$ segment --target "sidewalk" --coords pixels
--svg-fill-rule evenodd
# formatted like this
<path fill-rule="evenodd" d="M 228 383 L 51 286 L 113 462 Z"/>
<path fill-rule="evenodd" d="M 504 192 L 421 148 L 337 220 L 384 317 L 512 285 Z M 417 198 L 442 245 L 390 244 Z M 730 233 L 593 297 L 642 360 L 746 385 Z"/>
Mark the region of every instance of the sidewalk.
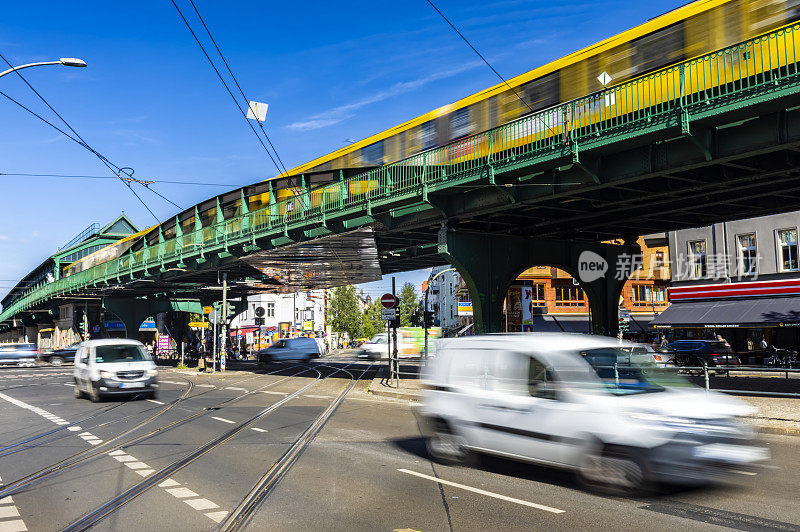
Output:
<path fill-rule="evenodd" d="M 765 433 L 791 435 L 800 435 L 800 399 L 775 397 L 762 397 L 742 395 L 735 396 L 747 402 L 758 409 L 757 413 L 747 418 L 760 432 Z M 406 376 L 399 381 L 399 387 L 395 387 L 395 381 L 388 381 L 388 368 L 383 367 L 378 372 L 366 392 L 374 395 L 406 400 L 420 403 L 422 390 L 421 384 L 418 378 Z"/>

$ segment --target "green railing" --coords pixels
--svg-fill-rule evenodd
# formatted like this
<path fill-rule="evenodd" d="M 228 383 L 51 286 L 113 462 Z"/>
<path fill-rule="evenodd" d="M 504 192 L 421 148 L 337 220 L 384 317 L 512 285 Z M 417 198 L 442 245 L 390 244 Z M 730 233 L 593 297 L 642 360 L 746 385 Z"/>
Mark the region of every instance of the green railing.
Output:
<path fill-rule="evenodd" d="M 795 37 L 800 31 L 800 25 L 794 25 L 632 80 L 606 90 L 538 112 L 492 129 L 325 186 L 305 190 L 299 195 L 154 245 L 37 288 L 16 301 L 0 314 L 0 322 L 55 296 L 65 295 L 101 282 L 129 279 L 170 262 L 223 249 L 230 243 L 318 224 L 323 220 L 364 215 L 377 207 L 383 210 L 404 201 L 418 201 L 425 187 L 442 188 L 483 178 L 489 166 L 497 173 L 510 168 L 556 160 L 580 146 L 582 150 L 658 128 L 686 125 L 688 118 L 718 112 L 726 106 L 756 103 L 762 99 L 779 97 L 787 91 L 798 92 L 798 46 Z"/>

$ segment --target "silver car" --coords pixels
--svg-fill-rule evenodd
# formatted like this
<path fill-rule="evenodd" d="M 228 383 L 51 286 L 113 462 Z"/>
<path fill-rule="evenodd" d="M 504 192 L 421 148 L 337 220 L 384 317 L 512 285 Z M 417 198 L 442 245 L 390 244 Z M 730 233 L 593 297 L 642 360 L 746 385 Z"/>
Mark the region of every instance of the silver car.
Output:
<path fill-rule="evenodd" d="M 36 364 L 36 359 L 38 352 L 36 345 L 31 343 L 12 343 L 10 344 L 0 344 L 0 365 L 14 365 L 22 367 L 34 367 Z"/>

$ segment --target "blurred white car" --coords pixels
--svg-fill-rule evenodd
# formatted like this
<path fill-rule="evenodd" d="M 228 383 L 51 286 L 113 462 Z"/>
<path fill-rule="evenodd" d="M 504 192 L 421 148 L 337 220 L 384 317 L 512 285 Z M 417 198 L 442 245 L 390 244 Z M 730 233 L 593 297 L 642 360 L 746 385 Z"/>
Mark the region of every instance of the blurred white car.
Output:
<path fill-rule="evenodd" d="M 388 333 L 379 333 L 372 338 L 368 343 L 363 343 L 357 357 L 372 359 L 388 359 Z M 404 358 L 420 356 L 418 347 L 407 341 L 401 331 L 398 331 L 398 358 Z"/>
<path fill-rule="evenodd" d="M 649 364 L 646 371 L 634 362 L 624 365 L 613 363 L 635 345 L 607 337 L 573 334 L 528 334 L 478 336 L 441 341 L 437 357 L 424 371 L 424 402 L 419 411 L 424 420 L 428 453 L 444 462 L 462 462 L 481 452 L 573 470 L 584 484 L 629 492 L 660 482 L 689 484 L 732 479 L 731 469 L 748 470 L 768 458 L 767 450 L 755 444 L 755 431 L 737 418 L 755 411 L 748 404 L 724 395 L 695 388 L 672 370 L 655 370 Z"/>

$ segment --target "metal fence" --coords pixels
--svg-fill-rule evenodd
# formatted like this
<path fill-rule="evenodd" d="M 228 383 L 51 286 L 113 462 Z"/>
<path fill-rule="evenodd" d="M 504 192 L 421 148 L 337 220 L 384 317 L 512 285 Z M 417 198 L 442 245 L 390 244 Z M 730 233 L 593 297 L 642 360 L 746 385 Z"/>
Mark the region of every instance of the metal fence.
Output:
<path fill-rule="evenodd" d="M 36 288 L 2 311 L 0 320 L 4 320 L 45 300 L 104 282 L 131 279 L 165 263 L 226 246 L 232 241 L 254 239 L 256 234 L 276 233 L 323 223 L 328 218 L 371 213 L 373 207 L 390 206 L 406 198 L 419 200 L 427 191 L 494 176 L 493 172 L 560 158 L 583 149 L 643 134 L 654 129 L 678 125 L 687 129 L 689 118 L 719 113 L 721 106 L 745 104 L 800 91 L 795 33 L 800 32 L 800 25 L 795 24 L 727 48 L 639 77 L 603 91 L 543 110 L 500 126 L 324 186 L 305 189 L 289 198 L 273 202 L 268 206 L 183 233 L 178 223 L 173 238 L 160 237 L 158 245 L 148 247 L 145 239 L 143 249 Z"/>

